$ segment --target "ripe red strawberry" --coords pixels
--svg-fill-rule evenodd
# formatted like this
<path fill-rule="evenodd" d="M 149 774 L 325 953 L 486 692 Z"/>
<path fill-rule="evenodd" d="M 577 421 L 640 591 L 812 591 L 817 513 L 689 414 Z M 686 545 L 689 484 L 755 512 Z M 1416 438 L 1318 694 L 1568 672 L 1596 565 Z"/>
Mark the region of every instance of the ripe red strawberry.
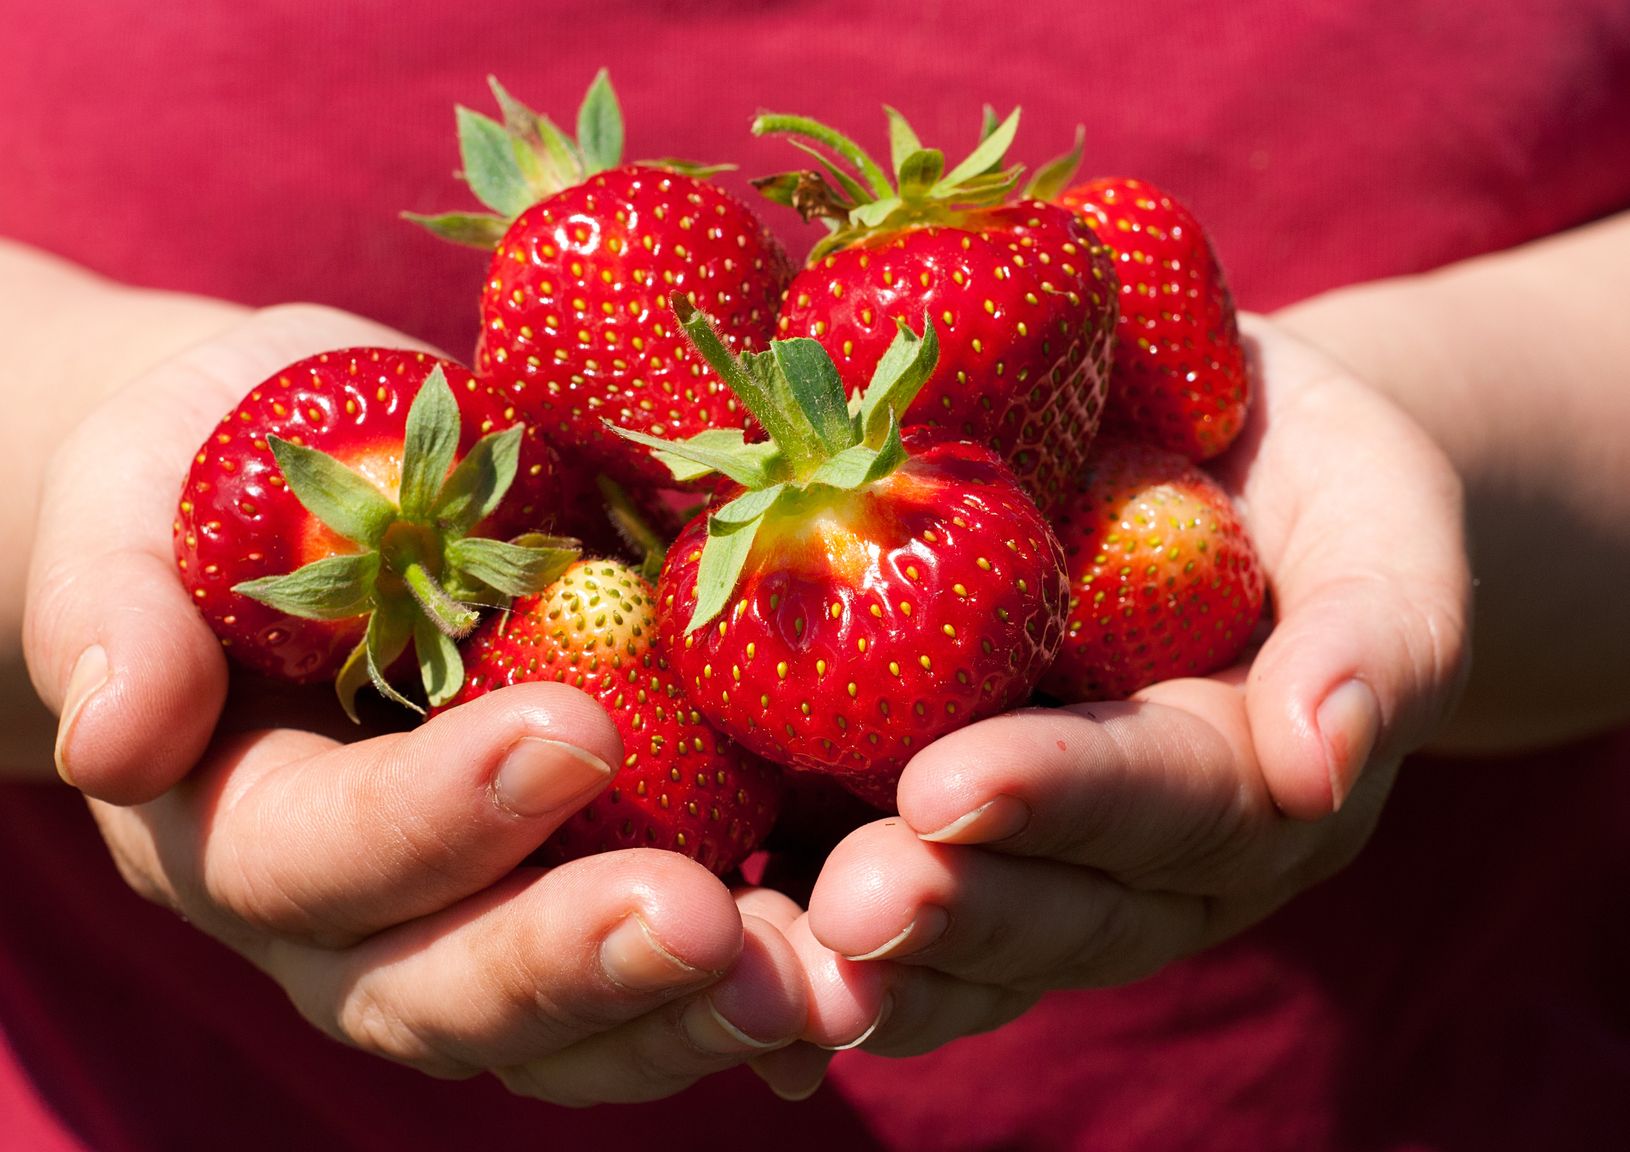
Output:
<path fill-rule="evenodd" d="M 655 847 L 681 852 L 721 875 L 737 867 L 764 839 L 774 822 L 782 793 L 779 772 L 723 737 L 687 703 L 676 676 L 656 648 L 655 590 L 638 573 L 616 560 L 577 561 L 544 592 L 516 599 L 509 610 L 486 621 L 463 645 L 466 673 L 463 687 L 448 708 L 500 687 L 531 681 L 558 681 L 582 689 L 603 704 L 622 737 L 626 758 L 606 791 L 562 825 L 539 850 L 539 862 L 552 864 L 616 848 Z"/>
<path fill-rule="evenodd" d="M 1227 495 L 1207 473 L 1181 456 L 1156 447 L 1104 436 L 1099 438 L 1078 492 L 1054 521 L 1068 559 L 1071 590 L 1067 640 L 1041 685 L 1041 691 L 1066 703 L 1121 698 L 1162 679 L 1209 674 L 1232 664 L 1244 650 L 1260 617 L 1265 585 L 1250 538 Z"/>
<path fill-rule="evenodd" d="M 833 229 L 789 287 L 778 321 L 778 336 L 813 336 L 829 351 L 852 395 L 866 386 L 901 320 L 917 327 L 929 316 L 940 332 L 940 365 L 902 421 L 904 426 L 927 425 L 943 436 L 978 441 L 1000 452 L 1044 507 L 1060 496 L 1080 467 L 1097 428 L 1108 382 L 1117 299 L 1111 256 L 1071 211 L 1035 198 L 1009 202 L 1019 170 L 998 171 L 1017 126 L 1017 113 L 991 131 L 970 157 L 946 174 L 941 152 L 924 148 L 901 116 L 889 109 L 894 169 L 891 177 L 856 143 L 815 122 L 796 117 L 761 116 L 754 130 L 816 141 L 853 167 L 854 175 L 828 163 L 827 174 L 792 174 L 759 182 L 764 193 L 811 216 L 824 216 Z"/>
<path fill-rule="evenodd" d="M 174 527 L 174 547 L 184 584 L 232 657 L 253 670 L 298 683 L 335 679 L 348 712 L 358 687 L 372 680 L 386 695 L 403 700 L 382 674 L 412 642 L 431 701 L 456 690 L 459 666 L 451 637 L 474 627 L 476 605 L 499 604 L 545 583 L 571 558 L 547 538 L 521 534 L 551 526 L 562 496 L 558 460 L 535 429 L 515 423 L 504 398 L 459 366 L 416 352 L 362 348 L 320 354 L 298 362 L 254 387 L 200 448 L 185 480 Z"/>
<path fill-rule="evenodd" d="M 718 727 L 758 754 L 789 767 L 831 774 L 871 803 L 891 807 L 898 775 L 911 755 L 934 738 L 1026 698 L 1060 644 L 1067 592 L 1059 545 L 1036 506 L 993 451 L 964 441 L 903 444 L 896 418 L 934 368 L 936 342 L 932 324 L 920 342 L 903 330 L 852 415 L 835 367 L 819 344 L 806 338 L 778 342 L 749 362 L 734 362 L 697 314 L 684 327 L 769 433 L 770 442 L 726 446 L 718 435 L 675 444 L 650 441 L 684 475 L 686 462 L 726 473 L 737 485 L 685 528 L 669 550 L 659 581 L 661 638 L 692 702 Z"/>
<path fill-rule="evenodd" d="M 456 214 L 419 220 L 439 235 L 495 250 L 480 299 L 481 337 L 476 359 L 477 372 L 510 390 L 525 419 L 539 421 L 558 443 L 575 445 L 587 463 L 631 487 L 672 482 L 648 455 L 606 431 L 603 420 L 661 436 L 689 436 L 711 427 L 743 428 L 747 416 L 692 350 L 672 320 L 670 302 L 686 297 L 718 317 L 723 335 L 740 348 L 760 346 L 773 334 L 776 307 L 793 268 L 781 245 L 747 206 L 709 182 L 694 167 L 622 163 L 622 115 L 603 71 L 580 108 L 576 141 L 492 84 L 505 115 L 504 125 L 465 109 L 458 110 L 464 175 L 477 197 L 497 215 Z"/>
<path fill-rule="evenodd" d="M 1227 448 L 1242 427 L 1249 400 L 1247 369 L 1233 302 L 1213 246 L 1192 211 L 1154 185 L 1132 178 L 1100 178 L 1068 188 L 1059 200 L 1079 213 L 1103 243 L 1115 252 L 1120 285 L 1120 310 L 1112 382 L 1103 424 L 1105 431 L 1154 443 L 1199 462 L 1217 455 Z"/>

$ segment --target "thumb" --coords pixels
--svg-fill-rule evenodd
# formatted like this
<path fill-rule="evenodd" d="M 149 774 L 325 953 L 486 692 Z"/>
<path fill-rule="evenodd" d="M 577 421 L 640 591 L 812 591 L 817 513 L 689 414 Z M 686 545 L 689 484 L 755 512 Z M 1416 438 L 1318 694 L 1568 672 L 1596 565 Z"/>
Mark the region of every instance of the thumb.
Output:
<path fill-rule="evenodd" d="M 285 306 L 256 313 L 239 326 L 175 358 L 119 391 L 82 423 L 57 451 L 47 476 L 31 561 L 24 628 L 25 650 L 37 693 L 60 716 L 56 747 L 57 768 L 66 780 L 92 796 L 117 805 L 151 800 L 181 779 L 203 754 L 225 701 L 228 673 L 220 643 L 190 601 L 172 559 L 171 533 L 180 489 L 191 456 L 227 410 L 250 387 L 296 359 L 318 351 L 365 343 L 410 344 L 386 329 L 340 312 L 308 306 Z"/>
<path fill-rule="evenodd" d="M 1471 596 L 1459 479 L 1439 448 L 1390 402 L 1335 367 L 1318 352 L 1250 317 L 1245 323 L 1257 353 L 1264 427 L 1242 491 L 1249 516 L 1268 525 L 1260 538 L 1273 586 L 1278 621 L 1252 665 L 1247 684 L 1247 712 L 1265 780 L 1279 808 L 1295 818 L 1317 819 L 1342 806 L 1368 761 L 1396 760 L 1429 740 L 1458 697 L 1467 664 Z"/>

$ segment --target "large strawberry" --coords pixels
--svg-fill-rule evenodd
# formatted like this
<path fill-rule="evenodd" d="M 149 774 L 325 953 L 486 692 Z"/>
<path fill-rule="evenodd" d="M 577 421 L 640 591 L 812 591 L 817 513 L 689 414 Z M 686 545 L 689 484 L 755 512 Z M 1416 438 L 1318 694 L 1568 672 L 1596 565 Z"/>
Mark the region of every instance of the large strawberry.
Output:
<path fill-rule="evenodd" d="M 417 352 L 362 348 L 323 353 L 297 362 L 254 387 L 200 448 L 185 480 L 174 527 L 174 547 L 183 582 L 233 658 L 258 672 L 301 683 L 335 679 L 348 712 L 359 687 L 371 681 L 390 697 L 406 702 L 383 674 L 411 644 L 417 653 L 426 692 L 432 702 L 451 696 L 462 673 L 453 640 L 475 626 L 477 609 L 544 586 L 572 557 L 556 541 L 529 533 L 552 525 L 561 499 L 559 467 L 552 448 L 533 429 L 515 422 L 504 399 L 461 367 Z"/>
<path fill-rule="evenodd" d="M 1192 212 L 1169 194 L 1143 180 L 1116 177 L 1096 179 L 1070 187 L 1058 199 L 1076 211 L 1115 254 L 1120 286 L 1120 308 L 1112 386 L 1104 417 L 1104 431 L 1155 443 L 1199 462 L 1222 453 L 1239 433 L 1247 410 L 1250 389 L 1234 304 L 1212 244 Z"/>
<path fill-rule="evenodd" d="M 940 366 L 901 421 L 986 444 L 1000 453 L 1044 506 L 1058 497 L 1079 469 L 1097 428 L 1108 382 L 1117 293 L 1110 255 L 1071 211 L 1038 199 L 1011 200 L 1019 170 L 999 167 L 1017 128 L 1017 113 L 988 132 L 971 156 L 947 172 L 942 152 L 924 147 L 902 116 L 890 108 L 892 176 L 850 138 L 803 117 L 762 116 L 753 127 L 760 134 L 787 134 L 823 147 L 853 170 L 826 161 L 825 173 L 795 173 L 758 182 L 765 195 L 826 220 L 831 230 L 789 287 L 779 318 L 778 335 L 814 337 L 829 351 L 851 393 L 857 394 L 870 379 L 900 320 L 918 326 L 929 316 L 940 332 Z"/>
<path fill-rule="evenodd" d="M 750 209 L 686 165 L 622 164 L 623 132 L 620 109 L 603 71 L 580 107 L 575 141 L 492 83 L 505 116 L 502 124 L 463 108 L 457 113 L 465 180 L 493 214 L 460 213 L 417 219 L 442 236 L 495 250 L 480 299 L 481 333 L 476 370 L 511 391 L 526 420 L 539 420 L 558 443 L 575 445 L 590 464 L 630 487 L 672 482 L 645 454 L 605 430 L 602 419 L 660 436 L 688 436 L 710 427 L 744 427 L 747 414 L 694 353 L 672 320 L 671 301 L 688 298 L 717 317 L 722 333 L 739 348 L 759 347 L 772 335 L 779 298 L 794 269 L 781 246 Z"/>
<path fill-rule="evenodd" d="M 659 450 L 681 476 L 716 468 L 737 485 L 685 528 L 670 549 L 659 580 L 661 636 L 691 700 L 703 714 L 749 749 L 790 767 L 832 774 L 872 803 L 891 806 L 898 774 L 914 752 L 944 733 L 1026 698 L 1060 644 L 1067 592 L 1059 544 L 1039 511 L 998 456 L 982 446 L 956 440 L 906 446 L 896 416 L 933 371 L 937 348 L 933 324 L 919 340 L 902 328 L 852 413 L 836 368 L 819 343 L 809 339 L 774 341 L 770 351 L 734 361 L 698 314 L 682 317 L 699 348 L 771 436 L 760 444 L 718 432 L 671 445 L 631 433 Z"/>
<path fill-rule="evenodd" d="M 541 593 L 516 599 L 509 610 L 486 621 L 463 645 L 466 674 L 463 687 L 448 708 L 500 687 L 531 681 L 558 681 L 583 690 L 602 703 L 622 737 L 626 758 L 605 792 L 562 825 L 540 849 L 539 862 L 553 864 L 615 848 L 654 847 L 683 852 L 720 875 L 733 870 L 761 843 L 775 821 L 781 794 L 780 773 L 718 733 L 686 700 L 677 678 L 656 648 L 655 590 L 638 572 L 614 560 L 581 560 Z"/>
<path fill-rule="evenodd" d="M 1101 436 L 1078 489 L 1054 522 L 1068 558 L 1071 586 L 1069 623 L 1063 649 L 1040 685 L 1043 692 L 1065 702 L 1121 698 L 1160 680 L 1211 673 L 1231 665 L 1247 646 L 1261 614 L 1265 586 L 1252 543 L 1226 492 L 1207 473 L 1180 455 L 1153 446 Z"/>

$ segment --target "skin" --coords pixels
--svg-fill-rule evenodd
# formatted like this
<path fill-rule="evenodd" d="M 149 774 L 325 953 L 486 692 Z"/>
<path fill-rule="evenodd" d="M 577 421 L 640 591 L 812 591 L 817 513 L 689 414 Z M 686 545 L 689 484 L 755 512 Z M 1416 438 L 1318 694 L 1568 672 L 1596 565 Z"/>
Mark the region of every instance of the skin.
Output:
<path fill-rule="evenodd" d="M 1129 980 L 1235 933 L 1351 859 L 1371 832 L 1403 755 L 1429 742 L 1467 749 L 1525 748 L 1630 720 L 1630 609 L 1615 592 L 1630 555 L 1630 461 L 1613 439 L 1630 421 L 1616 372 L 1630 346 L 1599 314 L 1630 295 L 1630 216 L 1435 274 L 1332 293 L 1271 319 L 1247 319 L 1260 397 L 1245 439 L 1217 466 L 1242 505 L 1271 582 L 1279 620 L 1251 662 L 1219 676 L 1157 684 L 1129 702 L 999 716 L 950 735 L 917 755 L 900 782 L 900 817 L 859 828 L 826 861 L 805 911 L 770 890 L 729 893 L 690 862 L 661 853 L 612 853 L 543 875 L 510 869 L 553 826 L 586 759 L 616 762 L 615 735 L 576 692 L 537 685 L 503 690 L 420 729 L 347 744 L 308 729 L 311 710 L 251 687 L 232 696 L 219 734 L 212 702 L 226 699 L 225 664 L 168 570 L 168 494 L 194 445 L 245 386 L 295 355 L 361 340 L 360 321 L 321 310 L 283 309 L 247 316 L 184 300 L 172 350 L 206 339 L 106 400 L 39 348 L 26 382 L 80 407 L 3 434 L 61 439 L 33 552 L 27 652 L 38 695 L 63 721 L 58 764 L 88 796 L 114 856 L 137 891 L 175 907 L 274 975 L 317 1026 L 371 1051 L 447 1076 L 490 1070 L 517 1091 L 570 1103 L 663 1096 L 718 1068 L 748 1060 L 784 1096 L 813 1092 L 836 1045 L 911 1054 L 1012 1019 L 1046 989 Z M 134 304 L 123 290 L 77 283 L 52 300 L 21 290 L 8 343 L 34 341 L 45 320 L 27 309 Z M 608 938 L 633 915 L 660 945 L 639 989 L 607 979 Z M 506 754 L 531 737 L 579 750 L 534 773 L 527 817 L 502 785 Z M 304 834 L 268 843 L 244 832 L 276 812 L 300 813 Z M 132 480 L 112 499 L 76 461 L 113 459 Z M 93 642 L 107 653 L 108 676 L 92 692 L 72 671 Z M 6 749 L 10 763 L 36 767 L 39 742 Z M 38 257 L 6 250 L 3 284 Z M 29 514 L 6 509 L 14 539 L 29 539 Z M 21 605 L 6 602 L 13 637 L 23 628 Z M 1470 613 L 1473 571 L 1481 581 L 1475 627 Z M 1388 519 L 1409 508 L 1408 532 Z"/>

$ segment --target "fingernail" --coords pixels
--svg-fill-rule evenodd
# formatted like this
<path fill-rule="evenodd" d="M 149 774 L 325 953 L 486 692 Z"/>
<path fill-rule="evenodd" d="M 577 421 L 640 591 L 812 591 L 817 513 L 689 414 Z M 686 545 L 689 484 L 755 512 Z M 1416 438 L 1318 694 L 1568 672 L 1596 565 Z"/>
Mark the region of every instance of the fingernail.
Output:
<path fill-rule="evenodd" d="M 1338 809 L 1348 795 L 1372 752 L 1379 732 L 1380 712 L 1375 694 L 1367 684 L 1355 679 L 1346 681 L 1331 692 L 1316 710 L 1316 722 L 1325 744 L 1332 797 L 1332 810 Z"/>
<path fill-rule="evenodd" d="M 681 1025 L 691 1043 L 701 1051 L 721 1055 L 768 1051 L 790 1042 L 795 1038 L 790 1036 L 763 1040 L 753 1037 L 728 1020 L 718 1009 L 710 997 L 702 996 L 693 1001 L 682 1014 Z"/>
<path fill-rule="evenodd" d="M 92 645 L 85 649 L 74 665 L 64 696 L 64 706 L 61 714 L 54 751 L 54 759 L 58 773 L 67 784 L 74 785 L 70 752 L 77 720 L 89 700 L 108 682 L 109 666 L 106 651 L 99 645 Z"/>
<path fill-rule="evenodd" d="M 1005 839 L 1017 834 L 1028 824 L 1031 814 L 1028 806 L 1016 798 L 1004 795 L 996 797 L 937 830 L 919 834 L 921 840 L 939 843 L 989 843 Z"/>
<path fill-rule="evenodd" d="M 708 974 L 686 963 L 658 943 L 641 917 L 632 913 L 616 926 L 601 943 L 600 956 L 603 969 L 610 980 L 621 987 L 634 991 L 650 991 L 679 986 L 699 980 Z"/>
<path fill-rule="evenodd" d="M 494 778 L 494 789 L 499 805 L 520 816 L 530 818 L 541 817 L 587 801 L 604 788 L 611 778 L 612 770 L 603 760 L 572 744 L 536 737 L 523 737 L 511 747 Z"/>
<path fill-rule="evenodd" d="M 832 1057 L 830 1052 L 811 1043 L 797 1042 L 755 1058 L 748 1065 L 771 1089 L 778 1098 L 789 1102 L 799 1102 L 813 1096 L 823 1083 Z"/>
<path fill-rule="evenodd" d="M 892 995 L 885 995 L 875 1018 L 861 1034 L 846 1043 L 824 1047 L 831 1052 L 846 1051 L 861 1046 L 874 1034 L 887 1018 L 893 1007 L 893 1000 Z"/>
<path fill-rule="evenodd" d="M 923 906 L 915 918 L 897 935 L 880 946 L 866 953 L 844 958 L 856 962 L 888 958 L 915 953 L 935 942 L 943 936 L 949 926 L 949 915 L 944 909 L 937 906 Z"/>

